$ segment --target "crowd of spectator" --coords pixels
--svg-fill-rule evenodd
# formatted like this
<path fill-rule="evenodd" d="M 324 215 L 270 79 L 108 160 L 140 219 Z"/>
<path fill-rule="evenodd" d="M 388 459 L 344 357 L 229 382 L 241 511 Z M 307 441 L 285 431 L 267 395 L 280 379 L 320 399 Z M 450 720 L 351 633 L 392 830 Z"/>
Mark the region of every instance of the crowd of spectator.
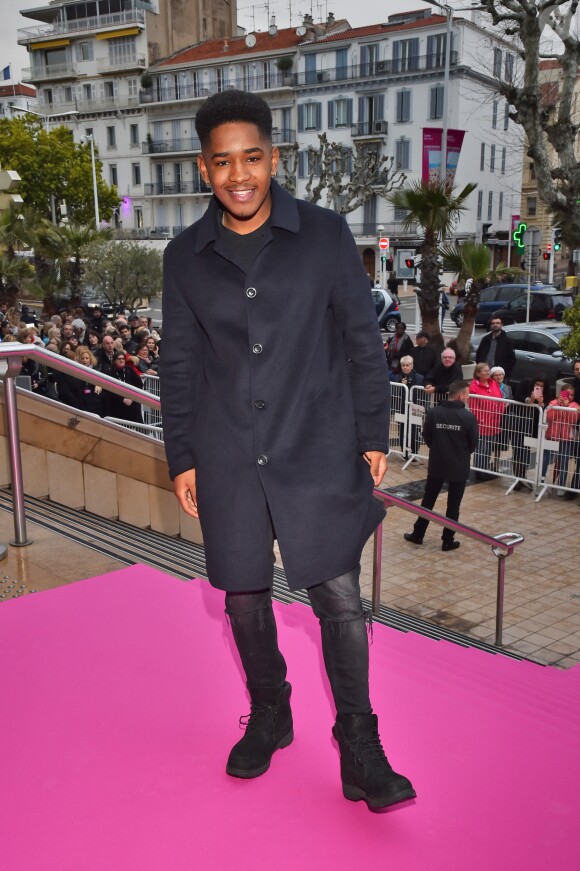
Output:
<path fill-rule="evenodd" d="M 150 317 L 134 314 L 107 319 L 99 307 L 94 307 L 88 316 L 83 307 L 38 319 L 24 305 L 21 310 L 0 305 L 0 341 L 36 344 L 55 354 L 73 360 L 88 369 L 94 369 L 134 387 L 143 388 L 143 375 L 159 375 L 161 337 L 155 328 Z M 104 417 L 109 417 L 138 423 L 143 421 L 141 406 L 138 402 L 103 389 L 99 386 L 24 357 L 20 374 L 29 378 L 32 391 L 64 403 L 74 408 Z"/>
<path fill-rule="evenodd" d="M 500 471 L 501 453 L 511 448 L 511 471 L 518 479 L 514 489 L 532 489 L 527 477 L 531 459 L 530 441 L 537 439 L 542 412 L 546 411 L 547 441 L 558 447 L 546 450 L 543 457 L 542 479 L 547 481 L 548 467 L 552 466 L 552 482 L 559 487 L 558 493 L 572 499 L 580 488 L 580 360 L 575 361 L 571 383 L 562 385 L 555 397 L 546 376 L 539 371 L 534 379 L 523 379 L 513 392 L 508 380 L 515 363 L 515 352 L 499 318 L 491 321 L 491 331 L 478 346 L 474 376 L 469 387 L 469 405 L 478 422 L 479 438 L 474 460 L 477 479 L 487 480 Z M 39 322 L 24 305 L 21 310 L 0 305 L 0 341 L 5 342 L 34 343 L 90 369 L 94 369 L 134 387 L 143 388 L 143 376 L 159 375 L 161 337 L 149 317 L 136 314 L 108 319 L 97 306 L 88 314 L 81 308 L 46 317 Z M 437 403 L 446 398 L 450 385 L 464 377 L 453 348 L 446 347 L 438 354 L 423 331 L 416 333 L 415 345 L 401 322 L 385 347 L 391 382 L 423 388 L 422 406 L 411 403 L 408 410 L 416 418 L 425 412 L 428 403 Z M 26 357 L 22 361 L 21 375 L 28 376 L 32 391 L 93 414 L 138 423 L 143 421 L 141 404 Z M 420 427 L 413 422 L 410 429 L 410 455 L 405 454 L 404 425 L 399 422 L 399 437 L 404 456 L 418 457 L 420 441 Z M 569 489 L 565 492 L 571 460 L 575 464 Z"/>
<path fill-rule="evenodd" d="M 469 408 L 477 419 L 479 438 L 473 461 L 476 480 L 489 480 L 502 471 L 502 454 L 511 449 L 510 472 L 518 478 L 514 490 L 533 490 L 533 484 L 526 479 L 532 455 L 531 446 L 537 438 L 544 411 L 546 426 L 546 447 L 542 459 L 541 477 L 543 482 L 557 486 L 555 493 L 573 500 L 580 489 L 580 359 L 573 363 L 573 379 L 558 386 L 555 397 L 546 376 L 540 372 L 533 379 L 522 379 L 513 391 L 509 379 L 516 362 L 515 351 L 499 317 L 491 320 L 491 329 L 478 346 L 473 377 L 469 385 Z M 420 441 L 420 428 L 414 421 L 424 416 L 428 407 L 446 399 L 451 384 L 463 379 L 463 370 L 452 347 L 446 347 L 438 355 L 424 331 L 417 332 L 415 346 L 407 334 L 405 324 L 400 322 L 394 335 L 384 344 L 391 382 L 405 384 L 409 389 L 422 386 L 422 391 L 412 393 L 407 410 L 410 438 L 406 445 L 404 424 L 399 422 L 399 439 L 403 457 L 417 461 Z M 569 483 L 568 476 L 571 461 L 575 464 Z M 396 407 L 399 417 L 404 408 Z"/>

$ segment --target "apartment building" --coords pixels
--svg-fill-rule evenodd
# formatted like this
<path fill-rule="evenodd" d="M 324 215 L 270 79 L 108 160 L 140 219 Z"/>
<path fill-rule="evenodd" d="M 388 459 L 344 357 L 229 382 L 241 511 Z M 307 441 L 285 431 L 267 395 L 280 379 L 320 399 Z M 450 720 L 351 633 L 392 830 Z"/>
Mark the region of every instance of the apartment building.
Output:
<path fill-rule="evenodd" d="M 390 15 L 387 22 L 326 35 L 300 47 L 296 86 L 298 140 L 300 145 L 298 195 L 304 191 L 309 176 L 317 174 L 316 157 L 310 150 L 318 146 L 320 133 L 326 133 L 330 140 L 355 148 L 373 148 L 394 160 L 393 166 L 404 172 L 409 180 L 419 180 L 423 172 L 423 128 L 441 129 L 444 123 L 446 50 L 449 28 L 445 17 L 422 11 Z M 491 241 L 497 248 L 496 257 L 505 256 L 512 213 L 519 211 L 522 165 L 521 132 L 508 118 L 508 104 L 498 97 L 495 87 L 496 78 L 515 75 L 518 61 L 510 45 L 481 27 L 476 16 L 452 20 L 449 80 L 446 108 L 447 129 L 466 131 L 454 179 L 459 188 L 472 181 L 479 185 L 454 231 L 455 239 L 481 239 L 483 224 L 490 224 Z M 374 275 L 378 235 L 388 235 L 398 275 L 412 278 L 404 263 L 415 243 L 415 234 L 402 232 L 400 215 L 382 197 L 374 196 L 361 207 L 347 216 L 368 271 Z"/>
<path fill-rule="evenodd" d="M 142 204 L 139 200 L 148 171 L 148 161 L 143 159 L 141 143 L 146 134 L 146 103 L 143 99 L 141 78 L 152 63 L 187 45 L 218 36 L 225 38 L 236 30 L 236 0 L 221 5 L 205 0 L 195 4 L 187 4 L 177 0 L 55 0 L 48 5 L 21 11 L 23 17 L 42 23 L 19 29 L 17 36 L 18 43 L 27 47 L 30 57 L 30 67 L 22 72 L 23 81 L 36 85 L 38 93 L 36 111 L 44 117 L 48 126 L 65 122 L 74 132 L 75 138 L 92 136 L 103 167 L 104 179 L 119 190 L 120 206 L 114 222 L 145 231 Z"/>
<path fill-rule="evenodd" d="M 483 225 L 488 224 L 497 259 L 505 258 L 512 214 L 520 211 L 522 160 L 522 133 L 508 118 L 508 107 L 494 89 L 498 77 L 517 75 L 518 61 L 509 43 L 480 26 L 476 13 L 454 18 L 450 29 L 446 19 L 427 10 L 391 15 L 386 22 L 353 29 L 346 20 L 315 23 L 307 14 L 301 27 L 278 29 L 273 22 L 268 31 L 239 36 L 233 33 L 205 39 L 180 33 L 183 47 L 152 63 L 163 42 L 159 36 L 168 9 L 182 5 L 172 0 L 99 0 L 100 16 L 93 15 L 96 0 L 63 0 L 38 10 L 27 10 L 22 14 L 45 22 L 45 26 L 19 31 L 18 40 L 29 48 L 32 65 L 26 77 L 39 88 L 39 111 L 52 119 L 60 111 L 77 136 L 93 134 L 106 181 L 117 186 L 121 203 L 116 221 L 127 232 L 136 236 L 171 237 L 203 214 L 210 194 L 199 177 L 196 159 L 200 149 L 193 124 L 198 106 L 211 93 L 234 87 L 259 92 L 270 103 L 274 119 L 274 140 L 286 158 L 279 171 L 295 172 L 297 196 L 303 196 L 310 175 L 318 170 L 308 149 L 318 147 L 321 132 L 355 150 L 364 146 L 394 159 L 394 165 L 411 180 L 422 177 L 423 129 L 443 128 L 445 111 L 448 129 L 466 131 L 456 173 L 456 185 L 477 181 L 478 188 L 455 229 L 456 239 L 481 239 Z M 398 273 L 405 277 L 404 259 L 417 243 L 416 233 L 402 233 L 402 217 L 377 194 L 347 217 L 369 272 L 376 273 L 377 235 L 389 235 Z M 445 96 L 447 40 L 451 33 L 448 92 Z"/>
<path fill-rule="evenodd" d="M 0 118 L 10 118 L 29 111 L 36 111 L 36 91 L 33 87 L 19 83 L 0 85 Z"/>

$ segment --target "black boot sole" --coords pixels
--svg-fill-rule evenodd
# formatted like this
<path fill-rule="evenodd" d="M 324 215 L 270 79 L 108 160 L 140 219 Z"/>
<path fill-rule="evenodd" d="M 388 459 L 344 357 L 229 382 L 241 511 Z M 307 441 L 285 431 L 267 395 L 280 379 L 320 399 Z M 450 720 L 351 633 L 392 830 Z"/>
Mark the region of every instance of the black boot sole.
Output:
<path fill-rule="evenodd" d="M 271 762 L 271 756 L 265 764 L 257 768 L 250 769 L 238 768 L 229 765 L 229 762 L 226 766 L 226 773 L 231 776 L 246 779 L 251 779 L 262 775 L 269 769 Z M 287 747 L 293 742 L 294 737 L 293 728 L 282 738 L 281 738 L 274 748 L 272 754 L 278 750 Z"/>
<path fill-rule="evenodd" d="M 364 800 L 367 804 L 368 808 L 374 810 L 387 807 L 412 799 L 416 798 L 416 792 L 412 787 L 400 790 L 392 795 L 385 797 L 369 797 L 362 788 L 345 784 L 343 781 L 342 787 L 344 796 L 347 800 L 354 801 Z"/>

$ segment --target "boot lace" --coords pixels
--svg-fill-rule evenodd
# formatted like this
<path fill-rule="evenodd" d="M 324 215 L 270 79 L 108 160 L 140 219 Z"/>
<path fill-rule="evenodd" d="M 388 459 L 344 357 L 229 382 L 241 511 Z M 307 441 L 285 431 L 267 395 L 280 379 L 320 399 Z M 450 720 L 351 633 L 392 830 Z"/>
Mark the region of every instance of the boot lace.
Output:
<path fill-rule="evenodd" d="M 348 744 L 354 758 L 356 764 L 363 767 L 369 764 L 377 765 L 378 764 L 385 765 L 390 769 L 391 767 L 385 754 L 379 735 L 370 735 L 360 736 L 353 740 L 348 740 Z"/>
<path fill-rule="evenodd" d="M 256 705 L 252 704 L 251 710 L 249 714 L 240 716 L 239 721 L 240 728 L 246 730 L 262 730 L 266 729 L 274 734 L 274 723 L 275 709 L 262 705 Z"/>

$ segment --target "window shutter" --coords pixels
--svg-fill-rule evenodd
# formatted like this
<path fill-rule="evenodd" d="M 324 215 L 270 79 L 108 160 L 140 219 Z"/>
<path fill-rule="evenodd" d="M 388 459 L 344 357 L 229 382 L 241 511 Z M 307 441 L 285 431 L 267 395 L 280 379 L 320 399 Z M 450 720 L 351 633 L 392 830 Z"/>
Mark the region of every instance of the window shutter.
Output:
<path fill-rule="evenodd" d="M 352 99 L 348 99 L 347 102 L 347 123 L 349 126 L 352 125 L 353 121 L 353 103 Z"/>
<path fill-rule="evenodd" d="M 316 108 L 316 130 L 320 130 L 322 126 L 322 103 L 319 102 L 315 104 Z"/>
<path fill-rule="evenodd" d="M 335 126 L 335 101 L 331 99 L 328 103 L 328 128 L 332 130 Z"/>
<path fill-rule="evenodd" d="M 427 54 L 426 65 L 428 69 L 433 67 L 434 63 L 435 43 L 435 37 L 431 35 L 427 39 Z"/>
<path fill-rule="evenodd" d="M 375 120 L 384 120 L 384 95 L 381 93 L 375 101 L 376 116 Z"/>
<path fill-rule="evenodd" d="M 367 106 L 367 102 L 365 97 L 358 97 L 358 120 L 359 124 L 363 123 L 367 120 L 366 113 Z"/>
<path fill-rule="evenodd" d="M 298 131 L 303 132 L 305 128 L 305 117 L 304 119 L 305 111 L 305 107 L 303 103 L 298 106 Z"/>
<path fill-rule="evenodd" d="M 306 151 L 300 151 L 298 155 L 298 174 L 299 178 L 305 178 L 305 167 Z"/>
<path fill-rule="evenodd" d="M 437 88 L 433 87 L 430 91 L 430 118 L 436 118 L 437 94 Z"/>

